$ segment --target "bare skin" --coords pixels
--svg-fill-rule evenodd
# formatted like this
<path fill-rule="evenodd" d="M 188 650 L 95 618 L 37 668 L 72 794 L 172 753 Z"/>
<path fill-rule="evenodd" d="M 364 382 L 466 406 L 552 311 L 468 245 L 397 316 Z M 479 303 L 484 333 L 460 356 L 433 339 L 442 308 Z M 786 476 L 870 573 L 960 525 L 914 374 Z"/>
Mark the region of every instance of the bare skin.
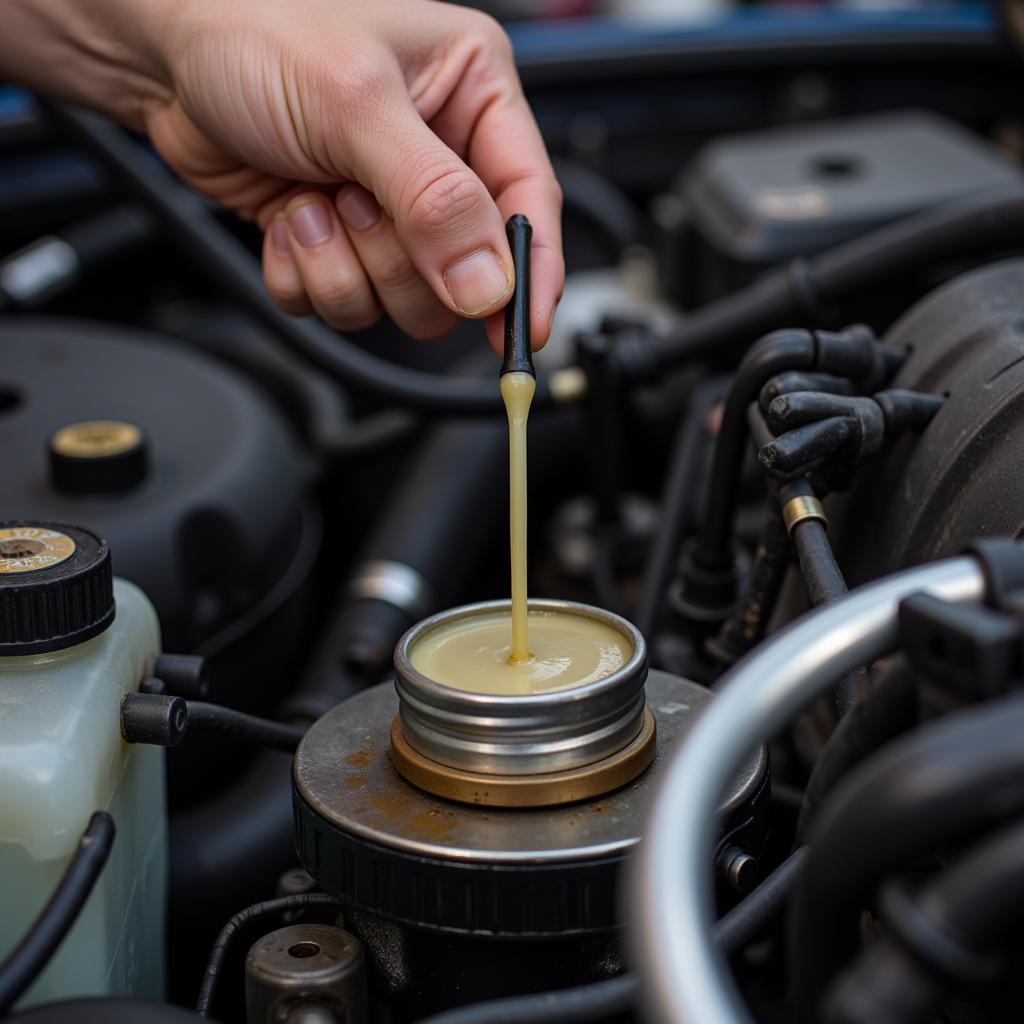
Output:
<path fill-rule="evenodd" d="M 501 351 L 501 309 L 512 293 L 512 263 L 502 224 L 514 212 L 524 212 L 533 223 L 532 335 L 535 348 L 545 343 L 564 278 L 560 232 L 560 191 L 516 74 L 508 39 L 495 21 L 477 11 L 427 0 L 150 0 L 4 0 L 0 46 L 0 74 L 39 91 L 88 105 L 149 136 L 166 161 L 193 186 L 264 228 L 263 266 L 267 290 L 284 309 L 295 314 L 317 313 L 340 330 L 368 327 L 385 311 L 415 338 L 432 338 L 448 332 L 460 316 L 485 319 L 491 344 Z"/>

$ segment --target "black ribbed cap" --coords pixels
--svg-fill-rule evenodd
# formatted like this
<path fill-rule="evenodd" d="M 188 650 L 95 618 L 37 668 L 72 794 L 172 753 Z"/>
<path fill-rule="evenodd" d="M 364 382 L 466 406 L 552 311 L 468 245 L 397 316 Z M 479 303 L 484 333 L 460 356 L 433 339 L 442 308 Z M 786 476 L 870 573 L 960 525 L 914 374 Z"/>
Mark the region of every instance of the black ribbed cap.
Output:
<path fill-rule="evenodd" d="M 106 542 L 87 530 L 62 524 L 17 521 L 0 523 L 0 656 L 16 656 L 54 651 L 77 645 L 101 633 L 114 619 L 115 610 L 110 552 Z"/>

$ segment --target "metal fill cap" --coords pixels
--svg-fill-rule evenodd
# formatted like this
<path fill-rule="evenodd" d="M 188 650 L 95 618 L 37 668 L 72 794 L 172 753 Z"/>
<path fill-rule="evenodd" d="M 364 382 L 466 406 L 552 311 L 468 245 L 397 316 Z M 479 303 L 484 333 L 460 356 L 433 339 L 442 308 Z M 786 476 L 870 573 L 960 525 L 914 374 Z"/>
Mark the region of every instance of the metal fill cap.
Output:
<path fill-rule="evenodd" d="M 602 760 L 629 745 L 641 731 L 645 706 L 644 686 L 648 669 L 646 644 L 638 629 L 622 617 L 592 606 L 564 600 L 530 599 L 529 611 L 593 619 L 611 627 L 628 641 L 632 651 L 624 664 L 609 674 L 577 686 L 524 694 L 495 694 L 456 689 L 426 676 L 414 666 L 412 654 L 416 646 L 434 631 L 456 621 L 493 616 L 495 612 L 511 612 L 509 600 L 481 602 L 444 611 L 415 625 L 400 639 L 395 652 L 395 686 L 399 697 L 402 731 L 409 744 L 422 755 L 451 768 L 492 775 L 545 774 L 575 769 Z"/>

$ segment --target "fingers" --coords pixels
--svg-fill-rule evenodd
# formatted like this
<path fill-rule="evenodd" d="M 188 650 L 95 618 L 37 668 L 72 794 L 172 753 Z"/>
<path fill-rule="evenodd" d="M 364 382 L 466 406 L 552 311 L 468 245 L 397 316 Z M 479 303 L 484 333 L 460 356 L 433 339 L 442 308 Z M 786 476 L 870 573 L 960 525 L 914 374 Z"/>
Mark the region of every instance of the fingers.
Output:
<path fill-rule="evenodd" d="M 459 318 L 437 298 L 407 254 L 390 219 L 367 191 L 351 183 L 338 191 L 333 211 L 325 197 L 317 193 L 299 192 L 283 196 L 266 229 L 263 257 L 265 281 L 269 292 L 284 310 L 294 315 L 306 315 L 314 310 L 339 330 L 357 330 L 376 321 L 382 304 L 397 325 L 413 337 L 424 339 L 439 337 L 452 329 Z"/>
<path fill-rule="evenodd" d="M 539 132 L 525 99 L 520 94 L 492 104 L 480 117 L 470 141 L 470 161 L 494 196 L 503 219 L 522 211 L 530 220 L 533 230 L 531 253 L 531 333 L 534 350 L 547 342 L 556 307 L 564 285 L 565 269 L 562 255 L 561 222 L 562 196 Z M 493 346 L 500 352 L 502 334 L 500 318 L 488 322 L 488 333 Z"/>
<path fill-rule="evenodd" d="M 389 97 L 387 115 L 376 119 L 373 131 L 362 132 L 353 141 L 353 160 L 359 179 L 378 197 L 393 220 L 399 240 L 427 285 L 448 309 L 463 316 L 482 317 L 502 306 L 512 291 L 512 266 L 501 213 L 480 178 L 425 124 L 406 93 Z"/>
<path fill-rule="evenodd" d="M 450 331 L 456 324 L 458 317 L 439 300 L 411 260 L 398 236 L 394 222 L 383 212 L 373 196 L 359 185 L 346 185 L 338 192 L 335 206 L 348 234 L 349 239 L 371 282 L 381 303 L 396 324 L 407 333 L 419 339 L 436 338 Z"/>
<path fill-rule="evenodd" d="M 288 232 L 283 213 L 279 213 L 270 222 L 265 232 L 263 247 L 263 269 L 265 285 L 269 294 L 284 311 L 295 316 L 309 315 L 313 311 L 307 297 L 304 283 L 292 255 Z"/>
<path fill-rule="evenodd" d="M 314 308 L 335 325 L 351 329 L 372 320 L 382 304 L 401 328 L 418 337 L 432 337 L 454 326 L 454 314 L 485 319 L 492 344 L 500 352 L 502 340 L 502 309 L 513 291 L 513 267 L 503 224 L 512 213 L 523 212 L 532 221 L 531 332 L 535 349 L 546 341 L 565 277 L 561 250 L 561 195 L 536 124 L 520 88 L 506 35 L 489 18 L 463 12 L 466 62 L 447 77 L 439 72 L 437 96 L 411 95 L 405 76 L 375 67 L 372 92 L 360 91 L 359 116 L 347 119 L 338 161 L 343 174 L 361 184 L 342 187 L 332 207 L 314 193 L 291 199 L 284 212 L 294 266 Z M 294 273 L 282 264 L 287 254 L 273 247 L 273 237 L 264 248 L 268 254 L 267 285 L 285 303 L 300 304 Z"/>
<path fill-rule="evenodd" d="M 287 312 L 308 313 L 310 305 L 327 322 L 339 330 L 358 330 L 371 326 L 380 316 L 380 306 L 367 276 L 329 199 L 321 194 L 308 192 L 295 196 L 270 222 L 264 244 L 264 276 L 269 293 Z"/>
<path fill-rule="evenodd" d="M 547 339 L 556 307 L 564 285 L 561 232 L 562 197 L 541 134 L 521 88 L 508 35 L 492 19 L 476 19 L 483 38 L 478 57 L 470 64 L 451 97 L 430 125 L 466 158 L 497 203 L 503 222 L 514 213 L 525 213 L 533 228 L 531 259 L 531 332 L 534 349 L 542 346 Z M 487 325 L 492 344 L 500 351 L 502 332 L 501 317 L 491 317 Z"/>

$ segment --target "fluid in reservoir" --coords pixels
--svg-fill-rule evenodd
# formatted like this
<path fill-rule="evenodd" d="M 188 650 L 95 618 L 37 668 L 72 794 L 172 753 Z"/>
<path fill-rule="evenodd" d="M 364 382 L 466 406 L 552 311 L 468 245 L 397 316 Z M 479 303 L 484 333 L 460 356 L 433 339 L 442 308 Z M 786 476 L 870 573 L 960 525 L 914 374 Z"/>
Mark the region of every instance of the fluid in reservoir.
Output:
<path fill-rule="evenodd" d="M 453 619 L 436 626 L 417 640 L 408 655 L 414 669 L 431 680 L 462 691 L 492 694 L 529 694 L 581 686 L 612 674 L 628 662 L 634 651 L 628 636 L 607 622 L 579 614 L 530 609 L 528 618 L 530 657 L 521 661 L 513 661 L 509 610 L 501 610 Z"/>

